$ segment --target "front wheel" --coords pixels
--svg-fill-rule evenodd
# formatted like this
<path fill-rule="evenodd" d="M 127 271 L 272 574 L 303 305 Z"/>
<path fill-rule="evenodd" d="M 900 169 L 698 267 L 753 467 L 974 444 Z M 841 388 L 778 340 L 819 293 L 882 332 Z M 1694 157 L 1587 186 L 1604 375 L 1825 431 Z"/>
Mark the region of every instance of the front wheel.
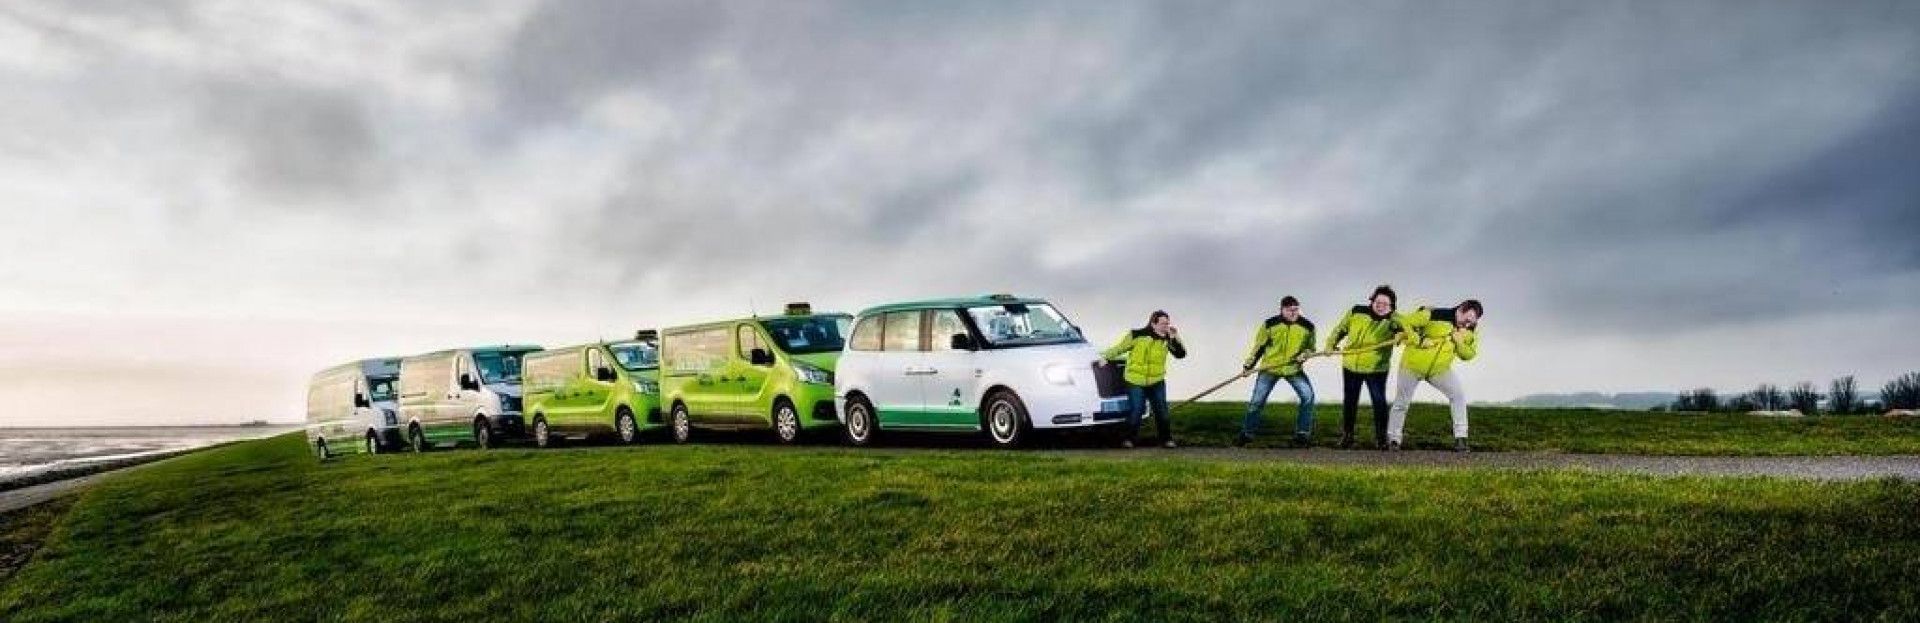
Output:
<path fill-rule="evenodd" d="M 418 424 L 414 424 L 409 427 L 408 434 L 408 444 L 411 451 L 415 453 L 422 453 L 426 452 L 428 446 L 422 429 Z"/>
<path fill-rule="evenodd" d="M 989 438 L 995 446 L 1003 448 L 1013 448 L 1021 445 L 1030 432 L 1030 424 L 1027 410 L 1017 396 L 1009 391 L 1001 390 L 996 392 L 989 397 L 982 415 L 983 427 L 987 430 Z"/>
<path fill-rule="evenodd" d="M 622 443 L 630 445 L 638 442 L 639 432 L 637 424 L 631 411 L 623 407 L 617 413 L 615 426 Z"/>
<path fill-rule="evenodd" d="M 365 441 L 365 452 L 369 455 L 376 455 L 380 453 L 382 449 L 382 444 L 379 435 L 376 431 L 370 431 L 366 434 Z"/>
<path fill-rule="evenodd" d="M 790 401 L 782 400 L 775 407 L 773 421 L 775 435 L 782 444 L 794 444 L 801 438 L 802 429 L 797 411 Z"/>
<path fill-rule="evenodd" d="M 477 448 L 482 449 L 489 449 L 493 447 L 493 441 L 491 435 L 491 429 L 485 417 L 483 416 L 475 419 L 473 427 L 473 438 Z"/>
<path fill-rule="evenodd" d="M 845 436 L 849 444 L 856 446 L 866 446 L 874 443 L 880 432 L 879 426 L 872 406 L 864 397 L 856 396 L 847 399 L 844 427 Z"/>
<path fill-rule="evenodd" d="M 684 404 L 676 404 L 673 408 L 671 414 L 671 423 L 672 435 L 676 443 L 684 444 L 690 442 L 692 437 L 692 427 L 690 421 L 690 416 Z"/>
<path fill-rule="evenodd" d="M 533 435 L 536 446 L 540 448 L 551 448 L 552 440 L 549 426 L 544 417 L 537 416 L 534 421 L 533 430 Z"/>
<path fill-rule="evenodd" d="M 315 440 L 315 449 L 318 460 L 325 461 L 333 457 L 324 438 L 320 438 Z"/>

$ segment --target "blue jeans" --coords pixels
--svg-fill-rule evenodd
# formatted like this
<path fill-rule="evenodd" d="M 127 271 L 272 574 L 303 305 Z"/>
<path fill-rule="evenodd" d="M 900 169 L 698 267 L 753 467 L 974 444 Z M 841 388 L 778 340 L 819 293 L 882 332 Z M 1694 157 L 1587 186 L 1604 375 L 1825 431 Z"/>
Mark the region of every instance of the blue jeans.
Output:
<path fill-rule="evenodd" d="M 1162 441 L 1170 440 L 1170 421 L 1166 393 L 1166 385 L 1163 381 L 1146 386 L 1128 385 L 1129 409 L 1128 425 L 1132 437 L 1137 438 L 1143 415 L 1150 400 L 1155 414 L 1156 427 Z"/>
<path fill-rule="evenodd" d="M 1283 377 L 1299 398 L 1299 407 L 1296 419 L 1296 435 L 1310 435 L 1313 429 L 1314 416 L 1313 412 L 1314 394 L 1310 380 L 1305 374 L 1296 374 L 1284 377 L 1261 371 L 1256 377 L 1252 395 L 1240 434 L 1245 437 L 1252 437 L 1261 425 L 1263 410 L 1273 389 Z"/>

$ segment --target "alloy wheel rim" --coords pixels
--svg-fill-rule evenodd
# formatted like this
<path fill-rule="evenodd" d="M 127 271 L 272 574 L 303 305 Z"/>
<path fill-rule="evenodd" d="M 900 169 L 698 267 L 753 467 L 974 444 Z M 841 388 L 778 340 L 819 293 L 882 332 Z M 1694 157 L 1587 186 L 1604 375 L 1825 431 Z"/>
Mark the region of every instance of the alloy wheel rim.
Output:
<path fill-rule="evenodd" d="M 538 444 L 542 447 L 548 446 L 550 439 L 550 434 L 548 424 L 543 420 L 536 423 L 535 429 L 535 433 Z"/>
<path fill-rule="evenodd" d="M 681 441 L 687 440 L 690 435 L 690 424 L 687 413 L 683 409 L 676 409 L 674 413 L 674 431 L 676 438 Z"/>
<path fill-rule="evenodd" d="M 1014 425 L 1013 409 L 1007 402 L 995 402 L 991 417 L 991 426 L 996 440 L 1003 442 L 1010 441 L 1012 437 L 1012 432 Z"/>
<path fill-rule="evenodd" d="M 856 405 L 850 410 L 848 426 L 850 432 L 855 440 L 863 441 L 867 438 L 868 432 L 868 426 L 867 415 L 865 407 Z"/>
<path fill-rule="evenodd" d="M 777 414 L 777 423 L 778 431 L 782 439 L 790 441 L 796 437 L 798 428 L 797 415 L 790 406 L 783 406 Z"/>
<path fill-rule="evenodd" d="M 631 443 L 634 439 L 635 435 L 635 428 L 632 416 L 628 415 L 623 415 L 620 421 L 620 433 L 623 441 Z"/>

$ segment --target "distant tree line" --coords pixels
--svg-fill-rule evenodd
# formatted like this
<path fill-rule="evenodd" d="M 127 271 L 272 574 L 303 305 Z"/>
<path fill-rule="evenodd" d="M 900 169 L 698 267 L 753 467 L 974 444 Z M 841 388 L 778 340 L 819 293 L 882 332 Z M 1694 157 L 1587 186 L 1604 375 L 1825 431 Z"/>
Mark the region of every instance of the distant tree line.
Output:
<path fill-rule="evenodd" d="M 1911 372 L 1895 378 L 1882 386 L 1878 406 L 1862 400 L 1854 377 L 1850 375 L 1835 379 L 1828 384 L 1824 395 L 1813 382 L 1801 382 L 1786 389 L 1770 383 L 1760 384 L 1753 390 L 1723 398 L 1710 388 L 1701 388 L 1680 392 L 1677 398 L 1668 408 L 1673 411 L 1704 412 L 1739 412 L 1796 410 L 1804 414 L 1855 414 L 1876 412 L 1881 409 L 1913 410 L 1920 409 L 1920 372 Z"/>

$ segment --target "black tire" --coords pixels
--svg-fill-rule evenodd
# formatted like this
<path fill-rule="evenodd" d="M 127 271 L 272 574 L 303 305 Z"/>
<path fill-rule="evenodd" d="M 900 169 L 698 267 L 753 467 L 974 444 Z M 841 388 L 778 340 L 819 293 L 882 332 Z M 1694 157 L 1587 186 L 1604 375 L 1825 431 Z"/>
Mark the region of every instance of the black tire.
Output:
<path fill-rule="evenodd" d="M 863 396 L 855 395 L 846 399 L 843 431 L 846 440 L 850 445 L 860 447 L 872 445 L 879 436 L 881 432 L 875 411 L 870 402 Z"/>
<path fill-rule="evenodd" d="M 689 414 L 685 405 L 677 403 L 672 409 L 670 419 L 673 439 L 676 443 L 685 444 L 692 440 L 693 432 Z"/>
<path fill-rule="evenodd" d="M 540 448 L 547 448 L 552 447 L 554 441 L 551 435 L 550 427 L 543 415 L 536 415 L 533 424 L 533 438 L 536 446 Z"/>
<path fill-rule="evenodd" d="M 417 423 L 410 425 L 407 434 L 407 439 L 410 451 L 414 453 L 423 453 L 427 451 L 428 445 L 422 429 Z"/>
<path fill-rule="evenodd" d="M 996 390 L 988 396 L 981 411 L 981 424 L 987 435 L 988 441 L 998 448 L 1016 448 L 1023 444 L 1030 433 L 1030 419 L 1023 402 L 1013 392 L 1006 390 Z"/>
<path fill-rule="evenodd" d="M 315 449 L 317 457 L 321 461 L 326 461 L 333 457 L 324 438 L 319 438 L 315 440 Z"/>
<path fill-rule="evenodd" d="M 801 425 L 797 409 L 790 400 L 782 398 L 775 402 L 772 417 L 773 430 L 776 438 L 780 443 L 791 445 L 799 442 L 804 435 L 804 429 Z"/>
<path fill-rule="evenodd" d="M 477 448 L 484 450 L 494 448 L 493 444 L 491 428 L 487 420 L 484 416 L 476 416 L 473 425 L 473 439 Z"/>
<path fill-rule="evenodd" d="M 637 421 L 631 410 L 625 406 L 621 406 L 616 410 L 615 429 L 622 444 L 632 445 L 640 441 L 640 432 Z"/>
<path fill-rule="evenodd" d="M 369 455 L 376 455 L 381 453 L 383 449 L 383 445 L 377 431 L 368 431 L 365 438 L 365 452 Z"/>

